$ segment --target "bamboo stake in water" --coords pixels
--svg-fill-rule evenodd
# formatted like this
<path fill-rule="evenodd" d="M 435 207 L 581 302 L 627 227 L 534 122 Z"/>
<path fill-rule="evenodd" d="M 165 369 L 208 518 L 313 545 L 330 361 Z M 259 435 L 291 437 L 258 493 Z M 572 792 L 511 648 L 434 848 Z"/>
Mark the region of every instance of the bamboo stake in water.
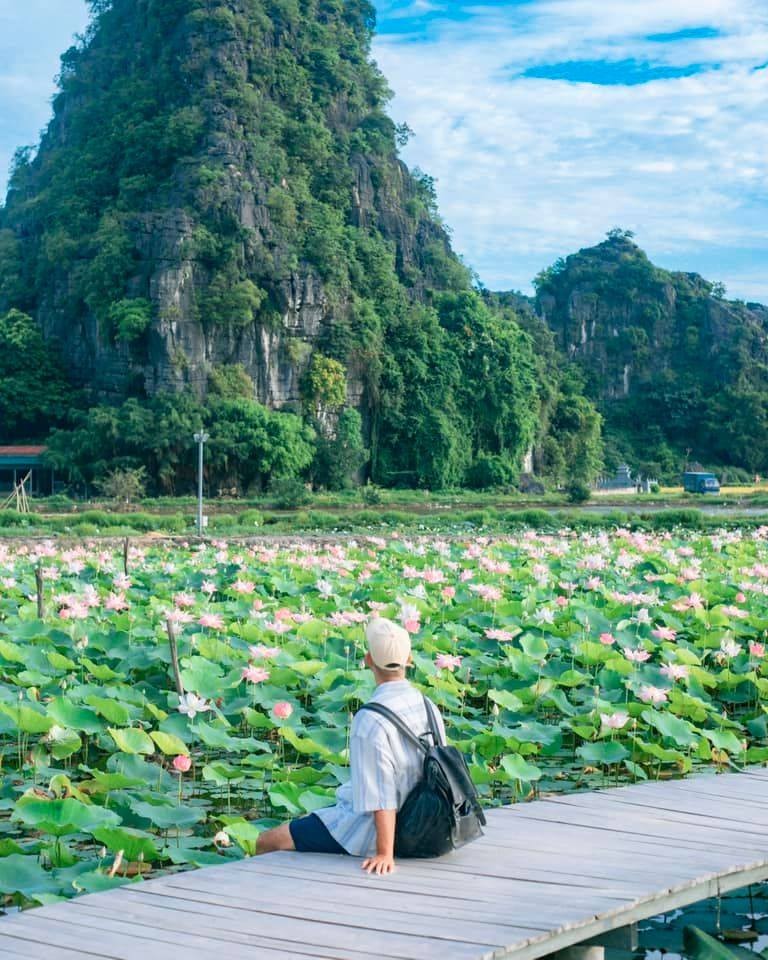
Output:
<path fill-rule="evenodd" d="M 171 657 L 171 661 L 177 692 L 180 698 L 184 695 L 184 690 L 180 674 L 178 656 L 178 651 L 177 638 L 174 624 L 170 620 L 166 620 L 166 625 L 169 642 Z"/>
<path fill-rule="evenodd" d="M 44 602 L 44 593 L 43 574 L 41 565 L 38 564 L 35 568 L 35 574 L 37 597 L 37 613 L 38 619 L 43 620 L 45 615 Z"/>

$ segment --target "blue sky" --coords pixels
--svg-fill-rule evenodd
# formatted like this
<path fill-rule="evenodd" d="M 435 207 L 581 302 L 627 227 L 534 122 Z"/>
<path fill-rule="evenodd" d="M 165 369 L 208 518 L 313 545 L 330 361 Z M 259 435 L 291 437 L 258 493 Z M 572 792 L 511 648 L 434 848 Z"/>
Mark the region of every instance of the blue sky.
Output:
<path fill-rule="evenodd" d="M 638 241 L 661 266 L 694 271 L 725 283 L 731 296 L 768 302 L 768 3 L 755 0 L 378 0 L 379 30 L 373 51 L 393 90 L 392 115 L 416 131 L 403 158 L 436 177 L 441 213 L 453 232 L 454 245 L 488 288 L 530 290 L 531 277 L 559 256 L 596 242 L 614 225 L 634 230 Z M 87 22 L 84 0 L 0 0 L 0 189 L 15 146 L 34 143 L 47 118 L 59 55 Z"/>

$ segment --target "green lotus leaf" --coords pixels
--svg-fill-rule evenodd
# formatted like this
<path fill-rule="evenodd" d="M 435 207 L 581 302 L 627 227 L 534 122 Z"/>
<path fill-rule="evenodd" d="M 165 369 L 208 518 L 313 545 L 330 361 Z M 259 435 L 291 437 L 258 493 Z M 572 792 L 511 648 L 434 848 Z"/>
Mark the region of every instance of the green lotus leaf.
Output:
<path fill-rule="evenodd" d="M 217 761 L 206 765 L 202 769 L 203 779 L 221 785 L 225 785 L 241 782 L 245 779 L 245 775 L 239 767 L 235 767 L 222 761 Z"/>
<path fill-rule="evenodd" d="M 40 710 L 18 702 L 12 705 L 0 702 L 0 712 L 7 716 L 14 727 L 25 733 L 36 734 L 47 733 L 54 724 L 54 720 L 46 715 Z"/>
<path fill-rule="evenodd" d="M 129 861 L 137 861 L 141 859 L 147 862 L 153 862 L 160 859 L 160 852 L 153 839 L 151 834 L 135 829 L 124 827 L 101 827 L 93 832 L 94 838 L 105 845 L 109 851 L 115 854 L 122 850 L 125 858 Z"/>
<path fill-rule="evenodd" d="M 251 856 L 255 855 L 258 837 L 262 831 L 250 822 L 243 820 L 238 820 L 225 826 L 224 830 L 238 845 L 244 851 L 246 855 Z"/>
<path fill-rule="evenodd" d="M 492 689 L 488 691 L 488 698 L 499 706 L 512 712 L 521 712 L 523 709 L 523 704 L 520 698 L 508 691 Z"/>
<path fill-rule="evenodd" d="M 575 752 L 587 766 L 595 766 L 609 765 L 619 763 L 629 756 L 628 750 L 620 743 L 613 741 L 600 741 L 580 745 Z"/>
<path fill-rule="evenodd" d="M 520 639 L 520 644 L 525 654 L 537 662 L 545 659 L 549 652 L 549 647 L 546 640 L 541 636 L 530 634 L 525 634 Z"/>
<path fill-rule="evenodd" d="M 151 731 L 150 736 L 161 752 L 167 755 L 189 755 L 189 749 L 185 743 L 178 737 L 172 734 L 156 731 Z"/>
<path fill-rule="evenodd" d="M 153 754 L 155 750 L 155 746 L 152 740 L 144 731 L 137 728 L 130 728 L 120 729 L 109 727 L 108 731 L 117 746 L 118 750 L 128 754 L 140 754 L 149 755 Z"/>
<path fill-rule="evenodd" d="M 27 898 L 36 899 L 42 895 L 57 895 L 61 890 L 61 883 L 57 881 L 55 874 L 45 870 L 39 864 L 36 857 L 17 854 L 13 854 L 0 859 L 0 893 L 4 895 L 12 895 L 19 894 Z"/>
<path fill-rule="evenodd" d="M 130 806 L 132 811 L 138 816 L 149 821 L 157 827 L 165 830 L 173 828 L 185 828 L 204 820 L 206 816 L 206 810 L 188 805 L 160 805 L 138 800 L 131 802 Z"/>
<path fill-rule="evenodd" d="M 80 706 L 62 697 L 57 697 L 50 701 L 47 707 L 47 713 L 56 723 L 73 730 L 80 731 L 90 734 L 95 734 L 104 729 L 104 724 L 95 711 L 84 706 Z"/>
<path fill-rule="evenodd" d="M 101 893 L 134 882 L 140 882 L 140 878 L 123 877 L 118 874 L 112 877 L 102 870 L 91 870 L 77 875 L 72 881 L 73 890 L 79 893 Z"/>
<path fill-rule="evenodd" d="M 98 680 L 104 682 L 123 678 L 123 674 L 116 672 L 106 665 L 102 664 L 97 664 L 89 658 L 83 657 L 81 661 L 84 667 Z"/>
<path fill-rule="evenodd" d="M 48 732 L 45 738 L 46 744 L 52 755 L 56 759 L 65 759 L 71 756 L 80 750 L 82 746 L 82 741 L 79 735 L 74 731 L 54 725 Z"/>
<path fill-rule="evenodd" d="M 24 796 L 18 800 L 11 819 L 53 836 L 60 837 L 76 833 L 92 833 L 94 829 L 104 825 L 114 825 L 120 822 L 120 818 L 115 812 L 93 805 L 87 805 L 73 798 L 48 800 L 30 796 Z"/>
<path fill-rule="evenodd" d="M 659 731 L 665 737 L 674 741 L 677 746 L 684 747 L 697 746 L 699 739 L 692 724 L 667 712 L 649 710 L 643 710 L 642 717 L 645 722 Z"/>
<path fill-rule="evenodd" d="M 709 741 L 716 748 L 735 755 L 742 753 L 744 749 L 742 741 L 733 732 L 722 730 L 714 730 L 702 729 L 701 732 Z"/>
<path fill-rule="evenodd" d="M 119 701 L 109 699 L 95 695 L 90 695 L 85 698 L 85 703 L 94 708 L 94 710 L 110 723 L 120 726 L 128 726 L 136 717 L 135 712 Z"/>
<path fill-rule="evenodd" d="M 501 766 L 504 770 L 513 780 L 531 783 L 539 780 L 542 776 L 542 770 L 538 767 L 529 763 L 517 754 L 512 754 L 504 757 L 501 762 Z"/>

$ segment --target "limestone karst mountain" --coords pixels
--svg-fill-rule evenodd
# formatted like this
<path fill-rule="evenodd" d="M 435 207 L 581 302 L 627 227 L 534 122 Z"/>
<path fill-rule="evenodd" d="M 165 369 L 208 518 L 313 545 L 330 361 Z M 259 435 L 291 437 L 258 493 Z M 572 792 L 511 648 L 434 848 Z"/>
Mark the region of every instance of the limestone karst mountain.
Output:
<path fill-rule="evenodd" d="M 201 399 L 215 370 L 240 364 L 255 383 L 254 398 L 273 408 L 297 409 L 305 399 L 306 373 L 315 354 L 344 364 L 349 401 L 362 409 L 376 477 L 428 483 L 460 482 L 473 458 L 484 451 L 518 462 L 532 441 L 538 407 L 532 347 L 513 320 L 493 317 L 473 289 L 469 272 L 454 254 L 438 215 L 431 178 L 408 170 L 397 156 L 397 142 L 409 134 L 387 116 L 388 87 L 369 55 L 375 13 L 367 0 L 91 0 L 93 20 L 85 38 L 64 55 L 54 113 L 37 151 L 19 151 L 5 208 L 0 211 L 0 311 L 15 307 L 35 317 L 47 340 L 58 342 L 72 379 L 101 400 L 191 390 Z M 491 396 L 483 364 L 500 372 Z"/>

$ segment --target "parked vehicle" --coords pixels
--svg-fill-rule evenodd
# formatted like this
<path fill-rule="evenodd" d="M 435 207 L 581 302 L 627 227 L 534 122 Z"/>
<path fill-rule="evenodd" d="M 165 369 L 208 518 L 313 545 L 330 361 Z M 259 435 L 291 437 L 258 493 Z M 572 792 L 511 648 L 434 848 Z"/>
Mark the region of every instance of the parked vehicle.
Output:
<path fill-rule="evenodd" d="M 683 474 L 683 485 L 685 492 L 701 494 L 719 494 L 720 490 L 720 485 L 718 479 L 713 473 L 696 471 L 688 471 Z"/>

